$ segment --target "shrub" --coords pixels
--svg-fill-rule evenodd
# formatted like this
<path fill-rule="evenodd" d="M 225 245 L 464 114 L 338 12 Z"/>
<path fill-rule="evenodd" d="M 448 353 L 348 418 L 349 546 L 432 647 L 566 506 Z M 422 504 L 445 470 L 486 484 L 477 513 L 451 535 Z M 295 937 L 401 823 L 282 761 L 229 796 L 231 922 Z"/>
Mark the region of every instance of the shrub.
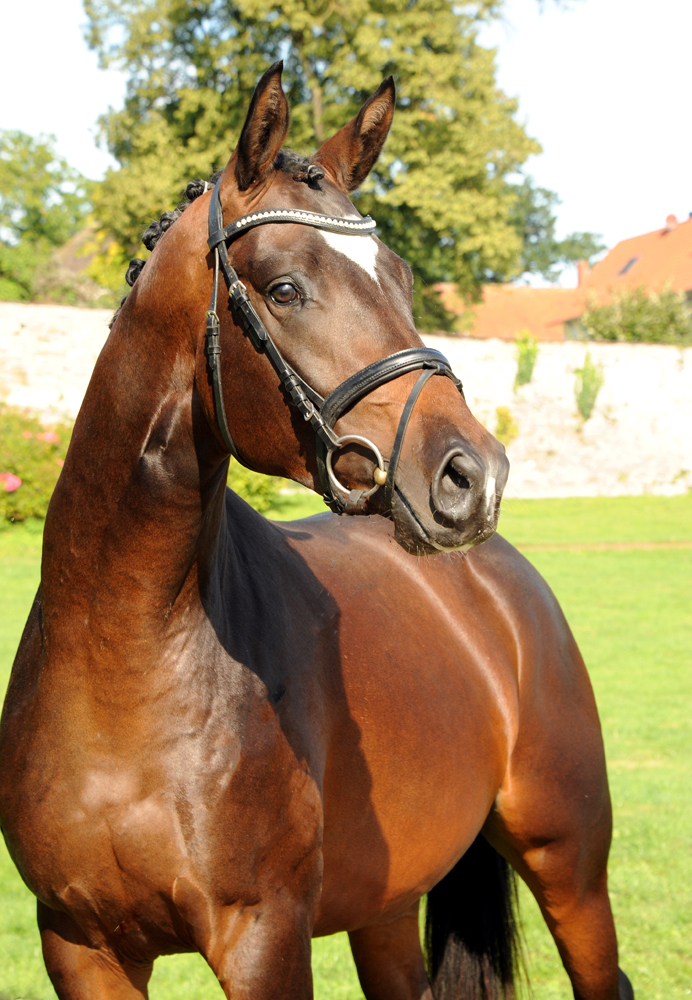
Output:
<path fill-rule="evenodd" d="M 264 475 L 253 471 L 246 468 L 231 458 L 228 477 L 228 486 L 259 512 L 266 513 L 274 504 L 278 495 L 282 480 L 278 478 Z"/>
<path fill-rule="evenodd" d="M 0 403 L 0 473 L 4 482 L 0 486 L 0 521 L 8 522 L 23 521 L 29 518 L 44 518 L 65 457 L 72 429 L 69 424 L 58 424 L 45 427 L 39 419 L 19 409 Z M 17 477 L 21 484 L 17 486 L 16 479 L 8 477 Z"/>
<path fill-rule="evenodd" d="M 615 292 L 611 303 L 600 306 L 592 301 L 581 319 L 580 324 L 587 340 L 602 341 L 673 344 L 680 347 L 692 345 L 692 310 L 684 294 L 675 292 L 668 288 L 659 293 L 647 293 L 643 287 L 632 290 L 624 289 Z"/>
<path fill-rule="evenodd" d="M 587 350 L 582 368 L 575 369 L 576 380 L 575 385 L 575 396 L 578 410 L 584 422 L 588 421 L 592 414 L 598 394 L 603 384 L 604 379 L 602 366 L 593 362 Z"/>
<path fill-rule="evenodd" d="M 514 386 L 515 391 L 520 386 L 530 383 L 532 380 L 533 373 L 539 350 L 537 341 L 531 334 L 529 330 L 523 330 L 517 338 L 516 360 L 517 358 L 517 372 L 515 377 Z"/>
<path fill-rule="evenodd" d="M 496 410 L 496 422 L 495 437 L 507 448 L 517 437 L 519 433 L 519 427 L 508 407 L 498 407 Z"/>
<path fill-rule="evenodd" d="M 65 423 L 45 427 L 38 418 L 20 409 L 0 403 L 0 523 L 25 521 L 30 518 L 45 518 L 51 496 L 61 470 L 72 431 L 72 425 Z M 270 509 L 277 497 L 282 480 L 250 471 L 232 460 L 229 468 L 228 485 L 254 508 L 263 513 Z"/>

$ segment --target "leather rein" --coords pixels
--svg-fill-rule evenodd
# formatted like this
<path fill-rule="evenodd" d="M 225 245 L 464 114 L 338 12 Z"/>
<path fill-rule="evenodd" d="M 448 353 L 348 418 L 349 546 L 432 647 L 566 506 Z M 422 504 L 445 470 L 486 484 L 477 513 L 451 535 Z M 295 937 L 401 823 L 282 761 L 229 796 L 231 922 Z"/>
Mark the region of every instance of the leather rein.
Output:
<path fill-rule="evenodd" d="M 361 512 L 368 498 L 384 485 L 386 508 L 392 510 L 396 475 L 406 429 L 414 406 L 426 382 L 434 375 L 443 375 L 451 379 L 463 395 L 462 382 L 455 376 L 447 359 L 439 351 L 426 347 L 402 350 L 370 364 L 345 380 L 324 399 L 285 361 L 258 314 L 228 257 L 227 246 L 242 234 L 259 225 L 288 223 L 307 225 L 331 232 L 367 237 L 374 233 L 377 224 L 370 217 L 346 219 L 295 209 L 279 209 L 249 214 L 224 227 L 219 180 L 212 191 L 209 212 L 209 246 L 215 258 L 211 303 L 206 315 L 205 351 L 211 376 L 215 413 L 222 439 L 232 456 L 244 465 L 229 431 L 223 398 L 220 357 L 220 323 L 217 311 L 219 271 L 224 273 L 234 317 L 257 351 L 266 354 L 291 402 L 315 431 L 317 465 L 326 504 L 336 513 Z M 408 397 L 401 416 L 390 458 L 386 461 L 374 443 L 359 435 L 337 435 L 333 428 L 337 420 L 353 405 L 376 388 L 414 370 L 422 370 Z M 373 475 L 374 486 L 367 490 L 349 490 L 339 482 L 332 469 L 333 455 L 350 442 L 360 444 L 372 452 L 378 463 Z"/>

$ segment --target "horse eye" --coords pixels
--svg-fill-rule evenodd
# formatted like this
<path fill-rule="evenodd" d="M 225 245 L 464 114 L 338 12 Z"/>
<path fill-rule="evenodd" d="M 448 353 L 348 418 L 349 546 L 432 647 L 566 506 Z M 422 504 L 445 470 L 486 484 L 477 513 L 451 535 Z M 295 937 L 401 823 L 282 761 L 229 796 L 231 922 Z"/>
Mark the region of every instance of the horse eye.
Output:
<path fill-rule="evenodd" d="M 273 287 L 270 292 L 271 299 L 279 304 L 288 304 L 298 300 L 299 294 L 296 288 L 291 284 L 287 282 L 283 282 Z"/>

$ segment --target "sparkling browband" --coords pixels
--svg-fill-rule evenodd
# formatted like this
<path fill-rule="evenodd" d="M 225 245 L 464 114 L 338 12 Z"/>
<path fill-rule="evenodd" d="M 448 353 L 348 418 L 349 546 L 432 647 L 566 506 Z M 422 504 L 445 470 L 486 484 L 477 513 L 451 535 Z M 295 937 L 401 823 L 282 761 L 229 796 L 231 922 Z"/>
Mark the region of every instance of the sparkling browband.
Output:
<path fill-rule="evenodd" d="M 234 238 L 253 227 L 268 223 L 299 223 L 334 232 L 368 236 L 374 233 L 377 223 L 369 216 L 353 220 L 293 209 L 277 209 L 255 213 L 242 217 L 224 229 L 223 236 L 226 240 Z M 215 242 L 218 242 L 218 234 L 215 234 Z"/>

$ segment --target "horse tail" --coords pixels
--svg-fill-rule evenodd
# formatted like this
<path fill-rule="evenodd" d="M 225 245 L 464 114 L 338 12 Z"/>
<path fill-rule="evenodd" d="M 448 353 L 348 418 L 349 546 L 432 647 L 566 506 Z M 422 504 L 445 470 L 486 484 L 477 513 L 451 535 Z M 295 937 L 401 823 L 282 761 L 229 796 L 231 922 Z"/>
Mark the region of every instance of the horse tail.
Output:
<path fill-rule="evenodd" d="M 519 942 L 515 914 L 517 899 L 514 872 L 505 861 L 480 834 L 450 872 L 428 893 L 425 929 L 425 947 L 429 976 L 436 1000 L 510 1000 L 514 997 L 514 979 L 518 964 Z"/>

